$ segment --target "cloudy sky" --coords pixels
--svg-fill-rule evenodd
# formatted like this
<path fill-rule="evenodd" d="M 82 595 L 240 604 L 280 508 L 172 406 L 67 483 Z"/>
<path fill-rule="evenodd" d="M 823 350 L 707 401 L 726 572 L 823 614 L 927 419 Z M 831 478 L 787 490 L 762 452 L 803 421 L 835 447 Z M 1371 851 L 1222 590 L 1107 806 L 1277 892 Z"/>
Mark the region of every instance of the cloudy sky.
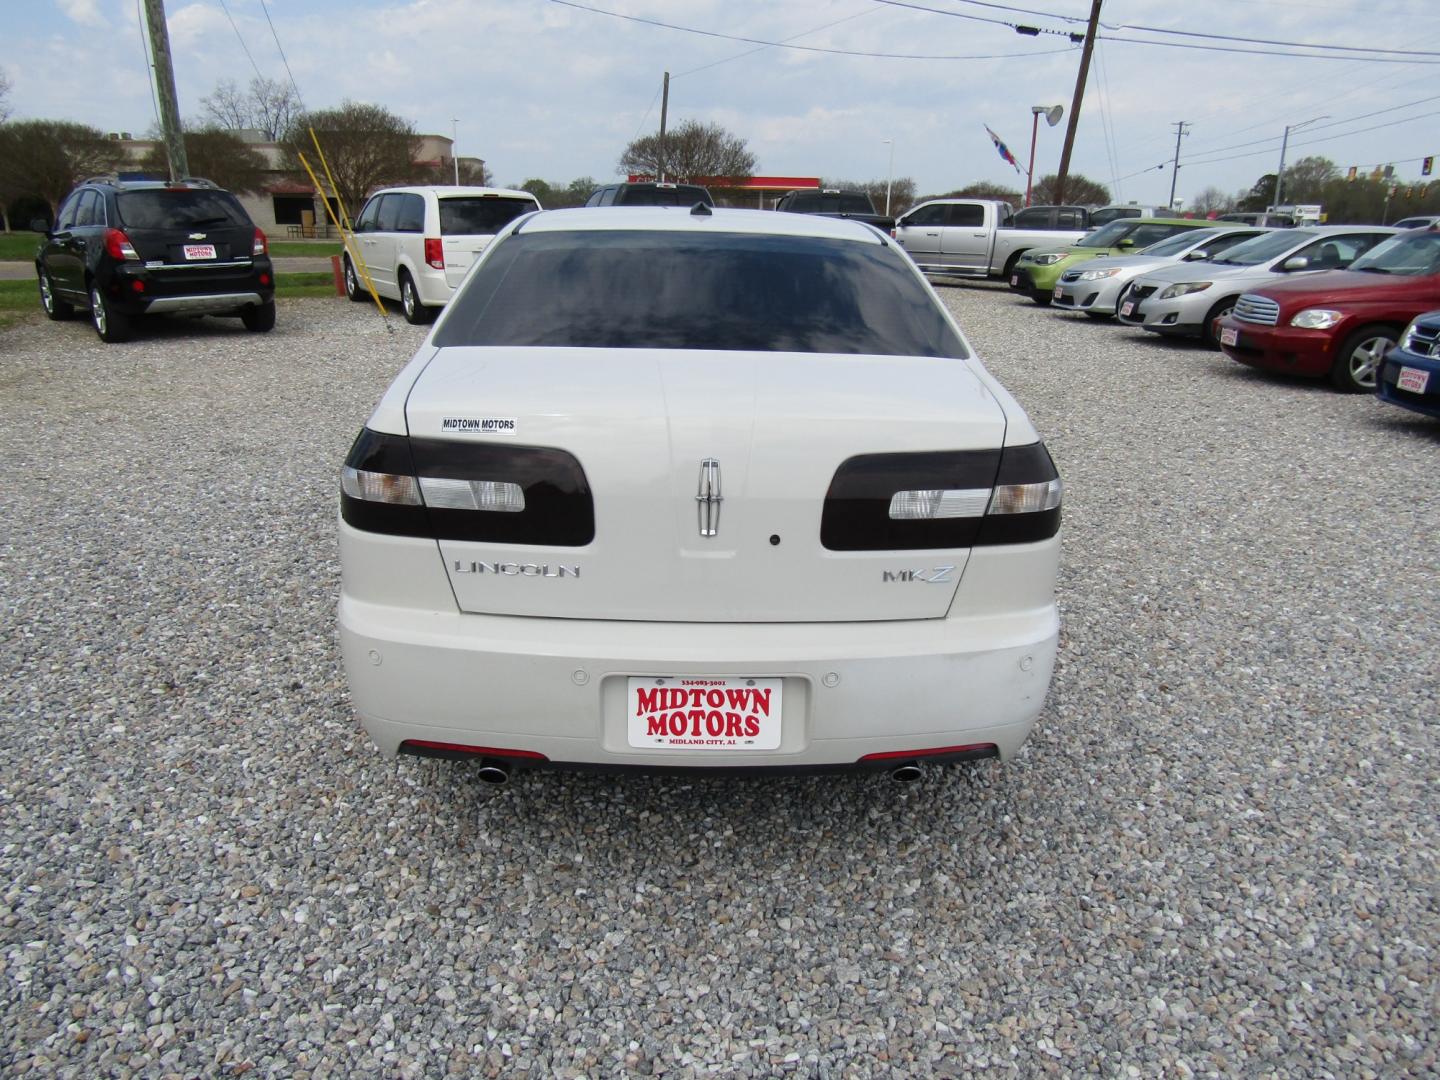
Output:
<path fill-rule="evenodd" d="M 866 179 L 895 175 L 912 177 L 921 193 L 943 192 L 976 180 L 1025 184 L 995 152 L 982 125 L 994 127 L 1024 166 L 1030 143 L 1031 105 L 1070 104 L 1081 53 L 1066 34 L 1083 31 L 1090 0 L 801 0 L 362 0 L 165 0 L 182 114 L 194 116 L 219 79 L 288 78 L 285 59 L 306 105 L 322 109 L 348 98 L 383 104 L 427 132 L 449 134 L 456 119 L 460 154 L 484 157 L 500 182 L 613 178 L 619 153 L 632 138 L 657 129 L 662 71 L 671 72 L 670 122 L 716 121 L 747 141 L 761 174 Z M 1169 195 L 1176 120 L 1191 123 L 1181 148 L 1177 200 L 1212 185 L 1233 193 L 1276 167 L 1283 128 L 1327 116 L 1291 133 L 1289 159 L 1321 153 L 1342 167 L 1393 164 L 1401 181 L 1420 178 L 1420 157 L 1440 153 L 1440 5 L 1431 0 L 1207 0 L 1202 5 L 1142 0 L 1105 0 L 1071 169 L 1109 185 L 1120 200 L 1163 204 Z M 109 131 L 143 132 L 155 123 L 137 0 L 22 0 L 7 7 L 0 57 L 15 118 L 73 119 Z M 1036 176 L 1057 168 L 1065 124 L 1049 130 L 1041 120 Z M 1023 36 L 1014 23 L 1042 31 Z"/>

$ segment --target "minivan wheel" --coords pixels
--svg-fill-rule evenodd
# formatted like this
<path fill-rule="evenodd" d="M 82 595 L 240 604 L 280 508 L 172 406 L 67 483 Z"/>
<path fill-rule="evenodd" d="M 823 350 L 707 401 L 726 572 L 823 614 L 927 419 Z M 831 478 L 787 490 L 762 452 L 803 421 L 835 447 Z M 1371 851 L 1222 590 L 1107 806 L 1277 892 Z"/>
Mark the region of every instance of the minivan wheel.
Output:
<path fill-rule="evenodd" d="M 358 275 L 352 262 L 348 256 L 344 260 L 344 285 L 347 297 L 353 302 L 363 302 L 367 297 L 361 286 Z"/>
<path fill-rule="evenodd" d="M 400 278 L 400 288 L 402 308 L 406 321 L 414 325 L 421 325 L 431 321 L 432 313 L 421 301 L 413 281 L 408 272 L 402 271 Z"/>
<path fill-rule="evenodd" d="M 117 343 L 129 340 L 131 333 L 131 320 L 127 315 L 114 309 L 97 284 L 92 284 L 90 291 L 91 317 L 95 329 L 101 340 L 107 343 Z"/>
<path fill-rule="evenodd" d="M 1349 393 L 1369 393 L 1375 390 L 1377 378 L 1386 353 L 1397 344 L 1398 334 L 1394 329 L 1381 326 L 1362 327 L 1347 337 L 1340 347 L 1330 373 L 1330 381 L 1337 390 Z"/>
<path fill-rule="evenodd" d="M 255 332 L 263 332 L 271 330 L 275 326 L 276 316 L 276 306 L 273 298 L 259 305 L 246 305 L 241 311 L 241 320 L 247 330 Z"/>
<path fill-rule="evenodd" d="M 69 303 L 62 300 L 56 295 L 48 272 L 41 268 L 38 272 L 39 291 L 42 306 L 48 318 L 55 321 L 68 320 L 74 313 L 74 307 Z"/>

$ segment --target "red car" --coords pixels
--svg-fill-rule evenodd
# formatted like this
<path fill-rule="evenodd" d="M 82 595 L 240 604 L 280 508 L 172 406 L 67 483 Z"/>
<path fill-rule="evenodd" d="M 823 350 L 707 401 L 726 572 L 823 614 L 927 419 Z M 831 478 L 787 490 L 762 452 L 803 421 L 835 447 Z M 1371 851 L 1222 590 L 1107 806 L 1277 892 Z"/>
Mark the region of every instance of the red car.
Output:
<path fill-rule="evenodd" d="M 1307 276 L 1242 295 L 1220 325 L 1220 345 L 1227 356 L 1242 364 L 1288 373 L 1329 378 L 1337 389 L 1349 392 L 1373 392 L 1380 362 L 1413 318 L 1440 307 L 1440 228 L 1398 235 L 1376 246 L 1345 269 Z"/>

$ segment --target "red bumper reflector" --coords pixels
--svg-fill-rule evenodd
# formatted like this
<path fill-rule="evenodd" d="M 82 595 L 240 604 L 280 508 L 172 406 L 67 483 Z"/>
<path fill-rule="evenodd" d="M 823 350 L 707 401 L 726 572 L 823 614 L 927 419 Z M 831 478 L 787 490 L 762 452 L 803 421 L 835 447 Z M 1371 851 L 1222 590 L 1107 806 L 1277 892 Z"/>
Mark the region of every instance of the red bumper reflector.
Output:
<path fill-rule="evenodd" d="M 401 745 L 401 750 L 408 748 L 500 758 L 521 759 L 549 761 L 543 753 L 523 750 L 494 748 L 427 740 L 406 740 Z"/>
<path fill-rule="evenodd" d="M 985 756 L 998 755 L 998 746 L 986 743 L 911 750 L 881 752 L 864 755 L 858 761 L 865 762 L 904 759 L 912 759 L 933 756 L 971 754 Z"/>

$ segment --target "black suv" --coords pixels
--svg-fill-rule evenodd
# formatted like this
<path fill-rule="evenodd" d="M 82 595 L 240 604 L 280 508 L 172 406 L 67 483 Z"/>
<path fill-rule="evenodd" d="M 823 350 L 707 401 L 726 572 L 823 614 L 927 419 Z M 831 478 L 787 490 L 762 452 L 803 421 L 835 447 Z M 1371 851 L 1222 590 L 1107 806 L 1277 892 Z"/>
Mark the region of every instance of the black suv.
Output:
<path fill-rule="evenodd" d="M 700 185 L 663 182 L 629 182 L 608 185 L 595 190 L 586 201 L 585 207 L 614 205 L 643 206 L 678 206 L 691 207 L 698 203 L 713 206 L 714 202 L 707 188 Z"/>
<path fill-rule="evenodd" d="M 62 202 L 53 230 L 38 220 L 31 227 L 47 235 L 35 258 L 41 302 L 51 320 L 67 319 L 77 307 L 89 309 L 97 334 L 106 342 L 127 341 L 137 316 L 165 313 L 238 316 L 250 331 L 269 331 L 275 324 L 274 279 L 267 241 L 234 196 L 206 180 L 191 178 L 174 182 L 100 177 L 85 181 Z"/>

